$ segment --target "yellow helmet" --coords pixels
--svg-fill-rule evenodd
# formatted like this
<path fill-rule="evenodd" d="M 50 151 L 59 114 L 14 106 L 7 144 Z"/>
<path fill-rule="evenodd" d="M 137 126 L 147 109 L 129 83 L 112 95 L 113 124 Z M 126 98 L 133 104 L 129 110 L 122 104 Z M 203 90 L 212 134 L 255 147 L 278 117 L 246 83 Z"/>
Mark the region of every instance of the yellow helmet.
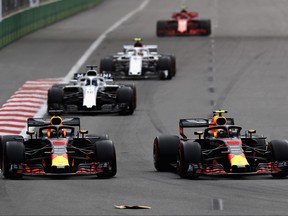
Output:
<path fill-rule="evenodd" d="M 135 40 L 133 41 L 137 42 L 141 42 L 142 40 L 143 39 L 138 37 L 133 39 Z"/>

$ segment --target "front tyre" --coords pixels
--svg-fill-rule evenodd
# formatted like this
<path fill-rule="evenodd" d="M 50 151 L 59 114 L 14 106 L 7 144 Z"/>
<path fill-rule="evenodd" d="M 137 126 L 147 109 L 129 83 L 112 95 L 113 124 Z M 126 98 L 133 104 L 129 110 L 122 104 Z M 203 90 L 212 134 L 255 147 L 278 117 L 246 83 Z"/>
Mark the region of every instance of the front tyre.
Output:
<path fill-rule="evenodd" d="M 194 171 L 196 170 L 192 170 L 188 172 L 189 166 L 189 164 L 200 164 L 202 161 L 202 152 L 200 144 L 196 142 L 188 141 L 186 142 L 181 142 L 178 148 L 177 163 L 177 171 L 180 177 L 183 178 L 189 178 L 193 179 L 198 177 L 199 175 Z"/>
<path fill-rule="evenodd" d="M 1 139 L 0 146 L 0 169 L 3 169 L 3 165 L 4 159 L 3 161 L 4 156 L 5 148 L 7 142 L 12 141 L 18 141 L 23 142 L 23 140 L 24 140 L 22 136 L 18 135 L 5 135 L 1 137 L 0 138 Z"/>
<path fill-rule="evenodd" d="M 108 167 L 103 169 L 103 172 L 98 173 L 97 176 L 100 178 L 110 178 L 115 176 L 117 172 L 117 165 L 116 156 L 116 152 L 114 144 L 112 140 L 102 140 L 95 143 L 95 154 L 97 162 L 104 163 L 108 163 L 109 165 Z"/>
<path fill-rule="evenodd" d="M 269 147 L 271 150 L 271 160 L 274 162 L 281 162 L 288 161 L 288 154 L 287 156 L 288 148 L 288 140 L 273 140 L 269 142 Z M 271 173 L 272 177 L 277 178 L 285 178 L 288 174 L 288 170 L 282 170 L 276 173 Z"/>
<path fill-rule="evenodd" d="M 5 145 L 3 157 L 3 166 L 2 168 L 3 176 L 8 179 L 22 177 L 22 175 L 17 173 L 17 169 L 20 164 L 24 163 L 25 159 L 25 147 L 23 143 L 24 142 L 14 141 L 9 141 L 5 143 Z"/>
<path fill-rule="evenodd" d="M 154 166 L 157 171 L 166 171 L 170 169 L 171 169 L 171 164 L 176 164 L 177 158 L 177 147 L 180 142 L 180 140 L 178 136 L 172 135 L 159 135 L 161 136 L 157 136 L 154 140 L 153 147 L 153 156 Z"/>
<path fill-rule="evenodd" d="M 133 89 L 129 87 L 120 87 L 122 88 L 118 88 L 116 94 L 117 99 L 116 99 L 118 104 L 120 108 L 119 114 L 124 115 L 132 115 L 134 112 L 136 105 L 135 106 L 135 101 Z"/>

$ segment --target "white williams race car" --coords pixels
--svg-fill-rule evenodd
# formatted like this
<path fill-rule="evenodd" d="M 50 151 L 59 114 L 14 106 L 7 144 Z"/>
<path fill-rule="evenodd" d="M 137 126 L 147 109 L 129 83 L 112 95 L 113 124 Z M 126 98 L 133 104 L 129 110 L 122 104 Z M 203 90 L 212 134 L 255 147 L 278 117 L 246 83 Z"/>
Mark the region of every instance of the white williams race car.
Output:
<path fill-rule="evenodd" d="M 124 115 L 132 115 L 136 107 L 136 88 L 134 85 L 116 84 L 108 73 L 100 74 L 95 68 L 95 66 L 86 66 L 91 69 L 84 73 L 78 73 L 74 74 L 74 80 L 71 80 L 70 83 L 58 84 L 53 85 L 48 91 L 48 112 L 50 115 L 57 111 L 61 110 L 64 113 L 118 113 Z"/>
<path fill-rule="evenodd" d="M 100 64 L 100 70 L 102 73 L 107 72 L 111 73 L 116 80 L 116 78 L 125 79 L 130 78 L 134 79 L 141 78 L 139 79 L 154 78 L 166 79 L 170 80 L 176 73 L 176 61 L 174 55 L 166 54 L 158 54 L 158 49 L 157 45 L 144 45 L 140 47 L 132 45 L 123 45 L 123 52 L 118 52 L 116 55 L 107 57 L 101 59 Z"/>

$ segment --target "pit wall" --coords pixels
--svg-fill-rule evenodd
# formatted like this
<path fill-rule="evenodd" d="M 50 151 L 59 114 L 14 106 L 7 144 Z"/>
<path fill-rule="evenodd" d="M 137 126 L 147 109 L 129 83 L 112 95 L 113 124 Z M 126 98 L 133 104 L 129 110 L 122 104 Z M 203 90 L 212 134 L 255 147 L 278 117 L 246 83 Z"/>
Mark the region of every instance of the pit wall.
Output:
<path fill-rule="evenodd" d="M 5 46 L 22 37 L 34 31 L 66 18 L 80 12 L 91 8 L 95 6 L 105 0 L 59 0 L 54 2 L 46 4 L 43 4 L 38 7 L 31 8 L 15 14 L 5 18 L 0 22 L 0 49 Z"/>

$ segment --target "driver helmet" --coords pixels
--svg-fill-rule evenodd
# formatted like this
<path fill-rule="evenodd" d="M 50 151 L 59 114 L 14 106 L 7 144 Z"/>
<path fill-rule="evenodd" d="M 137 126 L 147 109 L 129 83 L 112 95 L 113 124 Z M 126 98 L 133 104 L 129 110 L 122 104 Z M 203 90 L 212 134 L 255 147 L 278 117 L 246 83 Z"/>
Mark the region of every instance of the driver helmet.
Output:
<path fill-rule="evenodd" d="M 97 84 L 97 79 L 93 79 L 92 81 L 92 85 L 95 86 L 97 86 L 98 82 Z"/>
<path fill-rule="evenodd" d="M 63 128 L 61 129 L 59 129 L 58 132 L 59 137 L 64 138 L 66 138 L 67 132 L 67 130 Z"/>
<path fill-rule="evenodd" d="M 52 116 L 50 119 L 50 125 L 62 125 L 63 119 L 59 116 Z M 47 132 L 47 137 L 50 138 L 57 138 L 57 131 L 54 129 L 48 129 Z M 58 132 L 59 137 L 63 137 L 64 138 L 66 137 L 66 133 L 67 133 L 66 129 L 59 129 Z"/>
<path fill-rule="evenodd" d="M 47 137 L 50 138 L 57 138 L 57 131 L 54 129 L 48 129 L 47 132 Z"/>
<path fill-rule="evenodd" d="M 228 111 L 222 110 L 216 110 L 218 111 L 214 111 L 214 114 L 210 122 L 208 127 L 218 126 L 221 125 L 225 125 L 227 124 L 227 120 L 222 114 L 222 113 L 226 113 Z M 219 129 L 214 129 L 216 130 L 212 130 L 210 131 L 214 133 L 214 137 L 218 137 L 218 135 Z"/>
<path fill-rule="evenodd" d="M 134 38 L 135 44 L 134 42 L 134 47 L 142 47 L 143 46 L 142 42 L 142 38 Z"/>
<path fill-rule="evenodd" d="M 63 121 L 61 117 L 59 116 L 52 116 L 50 119 L 50 125 L 62 125 L 62 121 Z"/>
<path fill-rule="evenodd" d="M 182 4 L 180 8 L 180 11 L 183 13 L 187 12 L 187 6 L 184 4 Z"/>

